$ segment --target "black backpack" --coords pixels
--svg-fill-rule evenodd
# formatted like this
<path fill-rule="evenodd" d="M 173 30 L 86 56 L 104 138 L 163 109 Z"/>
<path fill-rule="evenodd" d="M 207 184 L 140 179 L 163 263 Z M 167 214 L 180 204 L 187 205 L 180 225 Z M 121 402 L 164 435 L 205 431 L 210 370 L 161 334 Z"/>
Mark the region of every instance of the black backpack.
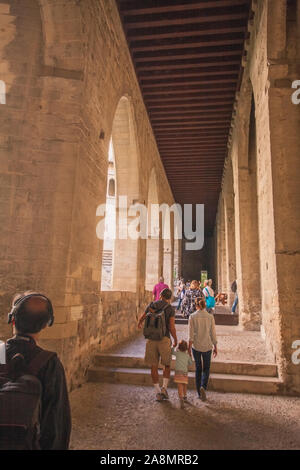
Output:
<path fill-rule="evenodd" d="M 163 339 L 166 334 L 167 330 L 166 322 L 165 309 L 170 305 L 168 304 L 161 309 L 157 310 L 150 308 L 148 309 L 150 310 L 147 314 L 145 321 L 143 333 L 145 338 L 150 340 L 159 341 Z"/>
<path fill-rule="evenodd" d="M 11 359 L 7 365 L 0 365 L 0 450 L 40 450 L 39 440 L 40 436 L 41 401 L 42 393 L 42 385 L 37 376 L 39 372 L 56 353 L 43 350 L 36 355 L 28 365 L 25 365 L 23 354 L 17 354 Z"/>

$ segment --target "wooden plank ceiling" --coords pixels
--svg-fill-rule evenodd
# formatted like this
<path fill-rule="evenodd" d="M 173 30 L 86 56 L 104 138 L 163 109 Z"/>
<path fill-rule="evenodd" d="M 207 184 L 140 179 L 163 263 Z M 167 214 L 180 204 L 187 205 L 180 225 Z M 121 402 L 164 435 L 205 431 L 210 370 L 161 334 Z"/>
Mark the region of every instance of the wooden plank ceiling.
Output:
<path fill-rule="evenodd" d="M 224 162 L 227 151 L 227 143 L 235 95 L 239 88 L 241 76 L 241 64 L 250 10 L 250 0 L 117 0 L 121 18 L 136 72 L 155 136 L 162 161 L 176 201 L 181 204 L 190 203 L 205 203 L 205 226 L 206 234 L 210 234 L 213 230 L 221 184 Z"/>

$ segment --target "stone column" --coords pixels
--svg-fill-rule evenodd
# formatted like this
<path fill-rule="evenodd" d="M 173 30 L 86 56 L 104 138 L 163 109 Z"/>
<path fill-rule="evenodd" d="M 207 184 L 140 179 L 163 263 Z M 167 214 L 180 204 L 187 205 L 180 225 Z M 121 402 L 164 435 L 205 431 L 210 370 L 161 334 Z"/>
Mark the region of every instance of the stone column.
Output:
<path fill-rule="evenodd" d="M 274 48 L 273 39 L 277 30 L 269 30 L 269 55 L 271 64 L 268 75 L 270 86 L 268 99 L 269 111 L 271 151 L 272 157 L 272 187 L 274 214 L 275 244 L 275 252 L 279 310 L 279 331 L 274 330 L 271 317 L 265 323 L 266 334 L 270 343 L 276 342 L 274 349 L 278 351 L 281 344 L 281 355 L 277 354 L 277 358 L 285 380 L 286 390 L 290 393 L 300 393 L 300 365 L 293 360 L 293 354 L 296 350 L 295 342 L 300 340 L 300 299 L 299 282 L 300 260 L 299 238 L 300 230 L 300 203 L 299 192 L 300 170 L 299 160 L 300 150 L 300 105 L 298 92 L 298 100 L 292 96 L 297 89 L 291 87 L 295 80 L 300 80 L 300 38 L 299 34 L 300 22 L 300 1 L 290 5 L 287 11 L 285 3 L 276 22 L 282 21 L 283 33 L 286 26 L 286 37 Z M 268 21 L 274 20 L 273 16 L 276 12 L 270 11 Z M 284 39 L 286 44 L 284 58 L 283 47 Z M 282 11 L 287 14 L 286 18 Z"/>
<path fill-rule="evenodd" d="M 217 272 L 217 289 L 218 293 L 222 293 L 222 268 L 221 247 L 221 229 L 220 218 L 221 216 L 220 211 L 218 211 L 216 223 L 216 244 Z"/>
<path fill-rule="evenodd" d="M 162 231 L 163 241 L 163 276 L 165 282 L 169 287 L 173 292 L 173 283 L 174 273 L 173 275 L 174 267 L 174 221 L 173 217 L 170 217 L 170 221 L 166 223 L 165 228 L 164 226 Z"/>
<path fill-rule="evenodd" d="M 239 124 L 235 132 L 234 137 L 235 143 L 232 158 L 234 159 L 235 213 L 236 247 L 236 259 L 239 266 L 237 270 L 237 278 L 239 301 L 240 322 L 243 328 L 249 330 L 260 330 L 261 318 L 260 257 L 258 226 L 256 157 L 256 127 L 254 101 L 251 109 L 252 91 L 250 86 L 250 91 L 245 89 L 243 98 L 245 102 L 240 101 L 240 109 Z"/>
<path fill-rule="evenodd" d="M 224 202 L 222 194 L 221 196 L 219 210 L 220 208 L 220 223 L 219 227 L 220 237 L 220 257 L 219 261 L 220 263 L 221 283 L 220 288 L 221 288 L 220 292 L 226 293 L 227 291 L 227 258 L 226 249 L 225 226 L 225 219 Z"/>
<path fill-rule="evenodd" d="M 159 239 L 152 238 L 154 239 L 149 238 L 147 241 L 146 258 L 146 290 L 152 291 L 155 284 L 157 284 L 160 274 L 161 276 L 160 269 L 159 261 L 160 255 L 160 244 Z"/>
<path fill-rule="evenodd" d="M 172 289 L 173 287 L 172 283 L 173 277 L 172 271 L 173 271 L 172 255 L 172 251 L 171 244 L 170 242 L 164 244 L 163 259 L 163 275 L 165 283 Z"/>
<path fill-rule="evenodd" d="M 225 224 L 225 232 L 226 254 L 227 277 L 226 282 L 226 291 L 228 295 L 228 305 L 231 306 L 233 302 L 235 295 L 231 290 L 231 286 L 232 282 L 236 279 L 236 264 L 235 241 L 235 227 L 234 204 L 233 179 L 232 174 L 232 166 L 231 159 L 227 166 L 226 173 L 225 178 L 226 178 L 223 190 L 224 192 L 224 202 Z"/>

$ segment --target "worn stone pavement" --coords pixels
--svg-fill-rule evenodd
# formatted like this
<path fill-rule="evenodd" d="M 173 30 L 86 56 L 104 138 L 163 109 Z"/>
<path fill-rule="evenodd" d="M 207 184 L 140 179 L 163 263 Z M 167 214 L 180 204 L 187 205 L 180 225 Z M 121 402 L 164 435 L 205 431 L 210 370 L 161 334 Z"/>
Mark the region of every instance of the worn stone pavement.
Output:
<path fill-rule="evenodd" d="M 218 343 L 218 360 L 226 360 L 252 362 L 269 363 L 274 362 L 271 354 L 267 350 L 264 342 L 259 332 L 253 331 L 245 331 L 241 330 L 236 326 L 227 326 L 217 325 L 216 328 Z M 114 353 L 127 354 L 131 356 L 143 357 L 145 348 L 145 340 L 142 334 L 121 344 L 110 350 Z M 178 340 L 183 339 L 188 340 L 188 325 L 176 325 Z"/>
<path fill-rule="evenodd" d="M 214 392 L 208 393 L 208 401 L 204 403 L 198 400 L 195 390 L 189 390 L 188 394 L 189 402 L 182 411 L 179 407 L 176 388 L 169 390 L 170 401 L 161 403 L 156 402 L 154 388 L 119 384 L 88 383 L 70 394 L 73 424 L 71 449 L 116 450 L 141 450 L 242 449 L 300 449 L 300 398 L 280 397 L 239 394 L 225 394 Z M 238 327 L 226 326 L 216 326 L 219 350 L 218 360 L 230 360 L 264 362 L 273 362 L 259 333 L 242 331 Z M 140 335 L 117 346 L 112 352 L 140 357 L 144 355 L 145 339 Z M 187 325 L 177 325 L 178 339 L 187 338 Z"/>
<path fill-rule="evenodd" d="M 70 394 L 73 424 L 71 440 L 71 449 L 114 450 L 141 450 L 242 449 L 300 449 L 300 398 L 264 396 L 240 394 L 223 394 L 215 392 L 209 393 L 207 403 L 200 402 L 193 390 L 188 391 L 189 402 L 182 411 L 179 407 L 176 389 L 169 390 L 170 401 L 161 403 L 154 401 L 154 388 L 112 384 L 88 383 Z"/>

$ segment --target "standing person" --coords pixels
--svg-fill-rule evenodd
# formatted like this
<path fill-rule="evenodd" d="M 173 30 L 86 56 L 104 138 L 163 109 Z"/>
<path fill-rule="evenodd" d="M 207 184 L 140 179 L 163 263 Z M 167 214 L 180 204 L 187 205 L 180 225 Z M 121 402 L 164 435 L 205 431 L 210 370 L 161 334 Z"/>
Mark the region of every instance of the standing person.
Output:
<path fill-rule="evenodd" d="M 212 286 L 212 281 L 210 278 L 209 280 L 205 280 L 204 283 L 203 293 L 205 298 L 206 304 L 206 309 L 208 313 L 213 313 L 215 304 L 214 292 L 211 286 Z"/>
<path fill-rule="evenodd" d="M 188 367 L 192 365 L 193 362 L 191 357 L 188 353 L 188 345 L 185 340 L 181 340 L 178 346 L 178 349 L 176 350 L 172 347 L 172 355 L 176 356 L 175 373 L 174 382 L 177 383 L 178 390 L 178 394 L 181 408 L 185 407 L 184 406 L 184 402 L 187 401 L 187 396 L 188 374 Z"/>
<path fill-rule="evenodd" d="M 169 289 L 169 287 L 168 285 L 164 283 L 164 278 L 162 277 L 159 278 L 159 283 L 157 283 L 154 287 L 152 292 L 153 294 L 153 301 L 157 301 L 160 299 L 160 295 L 163 289 Z"/>
<path fill-rule="evenodd" d="M 39 365 L 40 357 L 44 357 L 44 362 L 41 368 L 37 367 L 37 376 L 42 386 L 41 401 L 40 432 L 38 444 L 41 450 L 68 450 L 71 428 L 71 416 L 64 368 L 56 353 L 45 352 L 38 344 L 41 331 L 48 326 L 52 326 L 54 319 L 53 310 L 51 302 L 47 297 L 39 293 L 28 291 L 14 297 L 11 311 L 8 316 L 8 320 L 13 326 L 13 337 L 6 342 L 6 357 L 8 365 L 13 363 L 12 359 L 19 353 L 25 366 L 31 370 L 32 364 Z"/>
<path fill-rule="evenodd" d="M 212 349 L 215 358 L 217 355 L 217 341 L 214 316 L 210 314 L 205 310 L 206 306 L 204 298 L 198 298 L 196 301 L 196 305 L 197 311 L 190 316 L 189 321 L 189 354 L 192 350 L 196 366 L 196 388 L 198 393 L 198 397 L 205 401 L 206 399 L 206 392 L 208 384 L 210 369 Z M 202 359 L 203 361 L 203 367 L 202 364 Z"/>
<path fill-rule="evenodd" d="M 202 291 L 200 287 L 199 281 L 195 280 L 193 280 L 190 285 L 190 289 L 186 289 L 182 304 L 182 308 L 184 316 L 188 319 L 189 315 L 196 311 L 196 306 L 195 302 L 197 298 L 202 296 Z"/>
<path fill-rule="evenodd" d="M 185 287 L 184 283 L 182 283 L 180 289 L 178 293 L 178 301 L 177 310 L 180 310 L 181 309 L 181 305 L 184 297 L 186 288 Z"/>
<path fill-rule="evenodd" d="M 235 298 L 232 307 L 232 314 L 236 314 L 235 313 L 237 307 L 238 301 L 237 283 L 237 281 L 236 280 L 232 283 L 231 288 L 232 292 L 236 293 L 235 294 Z"/>
<path fill-rule="evenodd" d="M 161 334 L 162 339 L 151 339 L 149 334 L 146 345 L 145 361 L 151 368 L 152 381 L 156 392 L 156 398 L 158 402 L 169 398 L 167 390 L 170 376 L 171 364 L 171 344 L 170 333 L 174 341 L 173 347 L 177 347 L 177 339 L 175 323 L 175 309 L 171 306 L 172 292 L 170 289 L 166 288 L 160 293 L 160 300 L 152 302 L 148 305 L 145 311 L 138 321 L 138 327 L 141 328 L 146 318 L 150 319 L 150 316 L 154 314 L 161 321 L 157 322 L 154 322 L 153 330 L 157 324 L 162 324 L 163 330 Z M 163 383 L 162 388 L 160 388 L 158 370 L 159 360 L 164 367 L 163 376 Z"/>

